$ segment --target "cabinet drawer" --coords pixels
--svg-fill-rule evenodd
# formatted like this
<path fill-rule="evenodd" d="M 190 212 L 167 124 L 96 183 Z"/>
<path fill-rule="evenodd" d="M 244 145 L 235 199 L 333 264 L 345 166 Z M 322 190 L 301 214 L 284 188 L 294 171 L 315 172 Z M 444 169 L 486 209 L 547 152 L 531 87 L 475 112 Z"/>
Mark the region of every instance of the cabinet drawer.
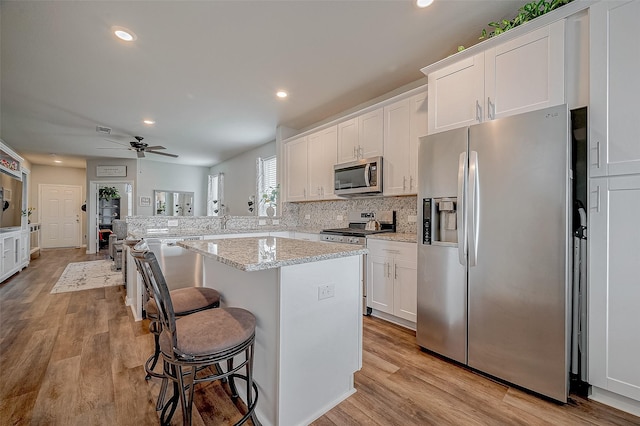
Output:
<path fill-rule="evenodd" d="M 396 257 L 408 260 L 415 261 L 417 258 L 417 244 L 415 243 L 399 242 L 369 239 L 367 242 L 367 247 L 370 251 L 370 254 L 375 256 Z"/>

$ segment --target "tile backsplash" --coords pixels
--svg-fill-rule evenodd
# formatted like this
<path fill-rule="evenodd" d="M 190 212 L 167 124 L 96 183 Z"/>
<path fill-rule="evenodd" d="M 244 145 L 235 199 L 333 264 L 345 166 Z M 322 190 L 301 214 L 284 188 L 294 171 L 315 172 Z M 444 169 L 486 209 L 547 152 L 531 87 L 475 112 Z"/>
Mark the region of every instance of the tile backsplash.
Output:
<path fill-rule="evenodd" d="M 402 197 L 387 197 L 365 198 L 298 203 L 285 203 L 285 213 L 296 214 L 292 211 L 288 211 L 289 204 L 297 207 L 297 226 L 322 229 L 346 227 L 348 223 L 347 214 L 352 211 L 371 211 L 392 210 L 396 211 L 397 232 L 408 233 L 415 233 L 417 229 L 416 223 L 409 223 L 409 216 L 417 216 L 417 205 L 416 196 L 406 196 Z M 338 220 L 338 216 L 342 216 L 342 220 Z"/>
<path fill-rule="evenodd" d="M 417 215 L 416 195 L 404 197 L 388 197 L 366 198 L 296 203 L 284 203 L 282 207 L 282 213 L 274 218 L 268 218 L 252 216 L 229 216 L 226 222 L 226 230 L 288 229 L 298 227 L 318 231 L 324 229 L 346 227 L 348 223 L 348 213 L 352 211 L 372 211 L 391 210 L 396 211 L 397 233 L 415 233 L 417 229 L 416 223 L 409 223 L 409 216 Z M 197 234 L 212 234 L 219 233 L 222 228 L 222 220 L 218 217 L 177 217 L 155 216 L 131 216 L 126 218 L 129 232 L 138 233 L 144 233 L 150 229 L 158 229 L 171 228 L 175 231 Z M 176 226 L 169 226 L 169 220 L 177 222 Z M 273 219 L 280 221 L 277 225 L 273 224 Z M 342 220 L 337 219 L 342 216 Z"/>

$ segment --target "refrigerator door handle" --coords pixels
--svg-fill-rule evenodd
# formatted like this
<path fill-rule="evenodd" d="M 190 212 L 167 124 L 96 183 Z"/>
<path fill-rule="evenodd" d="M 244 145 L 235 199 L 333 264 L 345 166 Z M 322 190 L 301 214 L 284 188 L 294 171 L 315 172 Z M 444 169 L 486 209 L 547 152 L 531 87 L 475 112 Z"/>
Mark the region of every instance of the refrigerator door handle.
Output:
<path fill-rule="evenodd" d="M 469 212 L 468 219 L 468 239 L 469 267 L 476 266 L 477 262 L 478 231 L 479 211 L 479 198 L 478 163 L 477 151 L 470 151 L 469 158 L 469 202 L 467 208 Z"/>
<path fill-rule="evenodd" d="M 364 172 L 365 184 L 366 187 L 370 187 L 371 186 L 370 181 L 370 164 L 366 164 Z"/>
<path fill-rule="evenodd" d="M 466 263 L 466 254 L 467 249 L 466 242 L 466 224 L 464 220 L 464 213 L 466 201 L 465 186 L 465 178 L 467 174 L 467 153 L 464 152 L 459 155 L 458 182 L 458 204 L 456 213 L 456 217 L 458 226 L 457 230 L 459 263 L 464 266 Z"/>

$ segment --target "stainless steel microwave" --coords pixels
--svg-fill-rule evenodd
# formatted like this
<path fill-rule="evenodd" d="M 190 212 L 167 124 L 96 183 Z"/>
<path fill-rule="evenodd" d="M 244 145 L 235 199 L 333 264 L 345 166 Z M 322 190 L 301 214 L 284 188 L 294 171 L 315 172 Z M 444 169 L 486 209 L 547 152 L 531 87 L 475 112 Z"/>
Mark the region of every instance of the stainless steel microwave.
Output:
<path fill-rule="evenodd" d="M 334 189 L 335 194 L 341 196 L 378 195 L 382 193 L 383 173 L 382 156 L 374 157 L 336 165 L 334 167 L 334 180 L 335 184 Z"/>

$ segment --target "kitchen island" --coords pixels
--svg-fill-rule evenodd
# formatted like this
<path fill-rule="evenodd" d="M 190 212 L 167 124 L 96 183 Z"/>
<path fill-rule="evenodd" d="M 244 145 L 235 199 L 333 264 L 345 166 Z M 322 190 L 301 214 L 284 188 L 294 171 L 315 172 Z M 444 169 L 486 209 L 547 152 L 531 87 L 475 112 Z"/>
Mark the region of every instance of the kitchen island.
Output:
<path fill-rule="evenodd" d="M 301 425 L 310 423 L 354 392 L 353 375 L 362 366 L 362 255 L 367 253 L 367 248 L 355 245 L 316 242 L 274 237 L 222 239 L 179 242 L 181 246 L 201 254 L 204 259 L 204 284 L 221 292 L 223 306 L 237 306 L 250 310 L 257 318 L 254 369 L 254 376 L 259 388 L 259 395 L 256 413 L 263 425 Z"/>

